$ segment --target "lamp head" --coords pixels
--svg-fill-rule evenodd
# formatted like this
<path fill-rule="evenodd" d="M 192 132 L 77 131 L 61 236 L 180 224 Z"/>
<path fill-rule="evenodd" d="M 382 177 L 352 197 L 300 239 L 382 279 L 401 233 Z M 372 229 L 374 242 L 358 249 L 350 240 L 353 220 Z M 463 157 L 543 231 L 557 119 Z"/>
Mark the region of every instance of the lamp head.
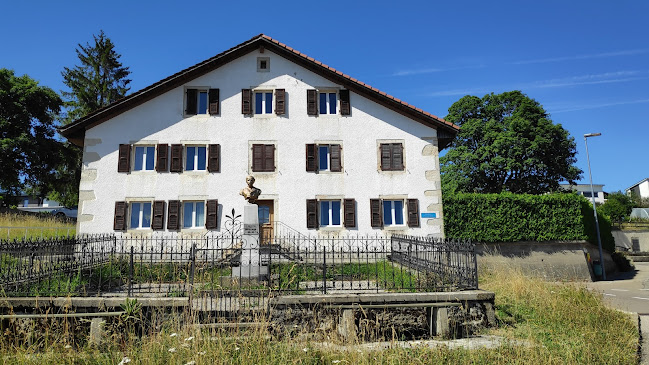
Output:
<path fill-rule="evenodd" d="M 601 133 L 587 133 L 589 134 L 584 134 L 584 138 L 592 137 L 601 136 Z"/>

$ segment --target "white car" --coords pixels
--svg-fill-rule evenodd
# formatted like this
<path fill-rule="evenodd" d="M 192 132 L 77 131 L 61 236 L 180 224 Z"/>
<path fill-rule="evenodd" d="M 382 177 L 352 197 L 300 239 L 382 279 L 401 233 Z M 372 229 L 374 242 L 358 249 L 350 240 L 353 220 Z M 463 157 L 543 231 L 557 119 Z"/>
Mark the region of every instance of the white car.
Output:
<path fill-rule="evenodd" d="M 54 210 L 50 213 L 58 217 L 62 218 L 64 217 L 73 218 L 77 218 L 78 209 L 76 208 L 61 208 Z"/>

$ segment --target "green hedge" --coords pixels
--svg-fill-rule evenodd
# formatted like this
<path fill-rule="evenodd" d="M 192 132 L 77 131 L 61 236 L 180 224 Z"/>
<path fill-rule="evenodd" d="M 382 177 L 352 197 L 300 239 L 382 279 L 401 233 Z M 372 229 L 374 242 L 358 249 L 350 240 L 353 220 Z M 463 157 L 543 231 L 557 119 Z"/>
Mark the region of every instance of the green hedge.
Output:
<path fill-rule="evenodd" d="M 543 195 L 514 194 L 510 193 L 492 194 L 461 193 L 457 194 L 447 194 L 443 196 L 445 233 L 448 238 L 464 238 L 482 242 L 550 241 L 557 240 L 585 240 L 597 244 L 592 206 L 585 198 L 573 193 L 559 193 Z M 615 247 L 609 219 L 598 214 L 603 248 L 613 253 Z"/>

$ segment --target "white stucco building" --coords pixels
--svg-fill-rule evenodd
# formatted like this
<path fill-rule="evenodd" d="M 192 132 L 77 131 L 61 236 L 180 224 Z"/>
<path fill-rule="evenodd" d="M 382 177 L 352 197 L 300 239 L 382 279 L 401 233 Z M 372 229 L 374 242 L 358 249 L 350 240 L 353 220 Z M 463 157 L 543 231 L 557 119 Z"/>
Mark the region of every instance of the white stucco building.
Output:
<path fill-rule="evenodd" d="M 634 195 L 640 197 L 641 199 L 645 199 L 649 198 L 649 178 L 646 178 L 631 186 L 626 189 L 626 193 L 629 195 Z"/>
<path fill-rule="evenodd" d="M 570 191 L 574 191 L 581 195 L 585 197 L 590 201 L 594 195 L 595 204 L 603 204 L 606 200 L 606 194 L 603 190 L 603 184 L 592 184 L 593 191 L 591 192 L 591 184 L 559 184 L 561 189 Z"/>
<path fill-rule="evenodd" d="M 233 210 L 241 212 L 245 201 L 239 194 L 247 175 L 253 175 L 262 192 L 258 203 L 261 223 L 279 222 L 304 234 L 384 234 L 394 232 L 418 235 L 444 236 L 438 152 L 451 141 L 459 127 L 375 89 L 264 35 L 259 35 L 218 55 L 149 86 L 62 128 L 63 135 L 84 149 L 78 220 L 78 233 L 101 233 L 117 231 L 142 234 L 158 232 L 204 233 L 223 230 L 225 216 Z"/>

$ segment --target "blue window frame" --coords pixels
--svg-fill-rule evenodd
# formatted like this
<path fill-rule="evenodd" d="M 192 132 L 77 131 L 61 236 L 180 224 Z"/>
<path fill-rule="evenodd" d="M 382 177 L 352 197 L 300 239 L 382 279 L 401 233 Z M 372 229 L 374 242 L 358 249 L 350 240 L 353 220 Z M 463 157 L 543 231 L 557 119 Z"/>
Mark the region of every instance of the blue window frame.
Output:
<path fill-rule="evenodd" d="M 255 114 L 272 114 L 273 110 L 273 92 L 255 92 Z"/>
<path fill-rule="evenodd" d="M 383 216 L 384 226 L 399 225 L 404 225 L 404 216 L 403 209 L 404 205 L 402 200 L 383 200 Z"/>
<path fill-rule="evenodd" d="M 263 224 L 271 222 L 270 221 L 270 207 L 268 206 L 258 206 L 258 212 L 259 224 Z"/>
<path fill-rule="evenodd" d="M 320 227 L 335 226 L 341 226 L 341 204 L 340 200 L 321 200 L 320 203 Z"/>
<path fill-rule="evenodd" d="M 130 229 L 144 229 L 151 228 L 151 210 L 152 204 L 149 202 L 132 202 L 130 205 L 131 209 L 130 222 Z"/>
<path fill-rule="evenodd" d="M 190 171 L 202 171 L 206 170 L 206 147 L 202 146 L 186 146 L 186 159 L 185 170 Z"/>
<path fill-rule="evenodd" d="M 154 170 L 155 147 L 151 146 L 135 146 L 134 168 L 133 169 L 134 171 L 149 170 Z"/>
<path fill-rule="evenodd" d="M 204 228 L 205 224 L 205 217 L 204 213 L 205 207 L 205 202 L 201 201 L 195 202 L 184 202 L 183 207 L 183 228 Z"/>
<path fill-rule="evenodd" d="M 319 95 L 320 101 L 319 99 L 320 114 L 337 114 L 337 92 L 321 92 Z"/>
<path fill-rule="evenodd" d="M 208 112 L 208 92 L 204 90 L 202 90 L 198 92 L 198 104 L 197 102 L 198 108 L 198 114 L 207 114 Z"/>
<path fill-rule="evenodd" d="M 329 163 L 330 159 L 329 152 L 329 146 L 327 145 L 319 145 L 318 148 L 319 170 L 322 171 L 328 171 L 329 169 Z"/>

